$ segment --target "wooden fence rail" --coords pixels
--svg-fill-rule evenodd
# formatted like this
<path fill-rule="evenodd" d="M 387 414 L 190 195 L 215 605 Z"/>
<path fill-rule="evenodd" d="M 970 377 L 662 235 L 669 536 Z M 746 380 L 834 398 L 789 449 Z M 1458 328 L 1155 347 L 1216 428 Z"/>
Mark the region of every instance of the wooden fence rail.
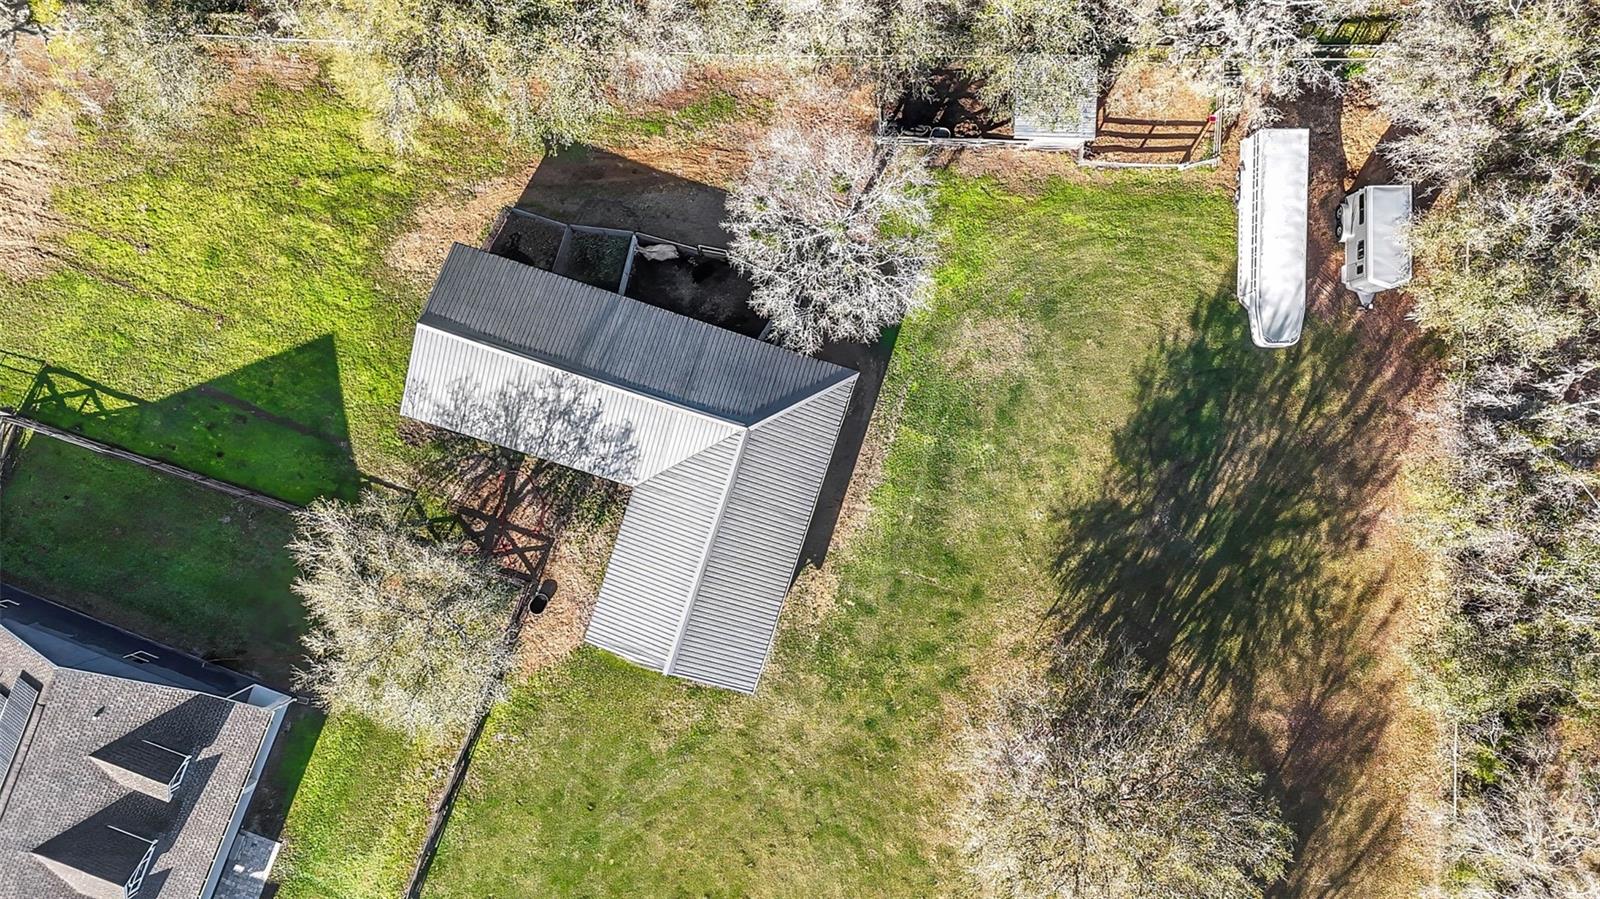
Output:
<path fill-rule="evenodd" d="M 50 437 L 104 456 L 138 464 L 188 482 L 269 508 L 285 512 L 292 512 L 300 509 L 298 505 L 234 484 L 194 472 L 171 463 L 149 457 L 64 429 L 32 419 L 7 409 L 0 409 L 0 456 L 0 470 L 6 470 L 15 447 L 14 430 L 18 428 Z"/>

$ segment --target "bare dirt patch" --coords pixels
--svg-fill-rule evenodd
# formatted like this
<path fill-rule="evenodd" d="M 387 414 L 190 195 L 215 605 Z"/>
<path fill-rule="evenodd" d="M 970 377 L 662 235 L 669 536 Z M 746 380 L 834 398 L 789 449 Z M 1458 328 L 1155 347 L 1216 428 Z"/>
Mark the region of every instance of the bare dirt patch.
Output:
<path fill-rule="evenodd" d="M 564 534 L 557 540 L 544 573 L 545 577 L 556 582 L 556 594 L 542 613 L 528 616 L 522 631 L 517 664 L 525 675 L 551 668 L 564 661 L 581 645 L 596 603 L 605 566 L 615 541 L 620 522 L 619 515 L 609 526 L 590 532 Z"/>
<path fill-rule="evenodd" d="M 1096 178 L 1098 174 L 1081 167 L 1071 153 L 1003 148 L 966 148 L 934 152 L 929 163 L 938 166 L 946 166 L 962 176 L 991 178 L 1011 191 L 1036 197 L 1052 180 L 1060 179 L 1079 182 Z"/>
<path fill-rule="evenodd" d="M 460 242 L 475 246 L 481 244 L 498 212 L 506 206 L 514 206 L 539 163 L 526 163 L 505 176 L 472 183 L 446 186 L 423 202 L 415 211 L 410 225 L 385 250 L 385 260 L 394 270 L 413 283 L 423 286 L 430 285 L 454 242 Z"/>
<path fill-rule="evenodd" d="M 1088 148 L 1091 157 L 1106 161 L 1171 164 L 1197 161 L 1214 155 L 1215 125 L 1209 120 L 1213 107 L 1211 99 L 1190 79 L 1172 66 L 1143 59 L 1134 61 L 1115 76 L 1102 101 L 1098 135 Z"/>
<path fill-rule="evenodd" d="M 51 270 L 58 262 L 56 255 L 46 248 L 49 238 L 63 226 L 64 222 L 51 204 L 52 189 L 59 180 L 58 168 L 43 150 L 29 149 L 12 158 L 0 158 L 0 208 L 6 211 L 0 218 L 0 275 L 17 280 L 39 276 Z"/>

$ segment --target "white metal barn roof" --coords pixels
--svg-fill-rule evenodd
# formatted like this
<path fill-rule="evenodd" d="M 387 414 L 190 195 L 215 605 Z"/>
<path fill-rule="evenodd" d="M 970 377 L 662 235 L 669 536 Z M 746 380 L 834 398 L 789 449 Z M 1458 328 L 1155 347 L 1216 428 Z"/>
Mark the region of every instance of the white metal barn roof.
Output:
<path fill-rule="evenodd" d="M 1309 174 L 1309 131 L 1305 129 L 1261 129 L 1242 140 L 1238 201 L 1238 298 L 1247 310 L 1254 344 L 1270 348 L 1290 347 L 1300 339 L 1305 309 Z"/>
<path fill-rule="evenodd" d="M 748 693 L 757 686 L 857 373 L 532 267 L 457 244 L 450 252 L 416 329 L 401 414 L 630 485 L 633 491 L 585 639 L 653 670 Z"/>

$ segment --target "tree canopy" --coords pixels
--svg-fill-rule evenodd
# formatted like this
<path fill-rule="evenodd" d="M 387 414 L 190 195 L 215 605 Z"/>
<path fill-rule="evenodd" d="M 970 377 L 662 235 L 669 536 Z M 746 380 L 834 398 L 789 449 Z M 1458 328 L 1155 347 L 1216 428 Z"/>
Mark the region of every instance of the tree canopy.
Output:
<path fill-rule="evenodd" d="M 296 514 L 297 533 L 289 548 L 301 570 L 293 588 L 305 601 L 313 625 L 305 638 L 309 664 L 296 672 L 298 685 L 332 708 L 358 712 L 384 724 L 414 734 L 438 734 L 470 723 L 485 701 L 499 696 L 512 651 L 505 637 L 517 592 L 483 564 L 452 547 L 420 540 L 406 524 L 404 502 L 368 490 L 353 505 L 322 498 Z"/>

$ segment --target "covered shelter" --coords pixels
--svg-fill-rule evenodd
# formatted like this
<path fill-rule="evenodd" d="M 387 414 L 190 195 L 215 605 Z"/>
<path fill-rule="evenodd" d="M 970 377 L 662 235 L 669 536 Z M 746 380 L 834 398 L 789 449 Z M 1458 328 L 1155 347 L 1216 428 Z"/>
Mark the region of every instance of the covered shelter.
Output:
<path fill-rule="evenodd" d="M 586 641 L 652 670 L 731 690 L 754 692 L 762 672 L 858 373 L 606 290 L 458 244 L 447 257 L 417 325 L 401 409 L 402 415 L 630 486 L 632 491 L 586 635 Z"/>
<path fill-rule="evenodd" d="M 1098 93 L 1093 89 L 1097 81 L 1090 79 L 1081 93 L 1074 97 L 1069 111 L 1076 114 L 1060 115 L 1036 108 L 1025 99 L 1019 98 L 1013 102 L 1011 129 L 1014 138 L 1029 147 L 1043 149 L 1078 149 L 1096 137 L 1098 116 Z"/>
<path fill-rule="evenodd" d="M 1309 129 L 1260 129 L 1241 142 L 1238 199 L 1237 298 L 1247 311 L 1253 343 L 1262 348 L 1284 348 L 1299 341 L 1303 325 L 1307 290 L 1307 238 L 1309 195 Z"/>
<path fill-rule="evenodd" d="M 1341 270 L 1341 281 L 1357 294 L 1363 307 L 1370 307 L 1377 292 L 1402 286 L 1411 279 L 1412 258 L 1407 237 L 1412 211 L 1412 185 L 1369 185 L 1349 195 L 1340 207 L 1341 238 L 1345 251 L 1345 262 Z"/>
<path fill-rule="evenodd" d="M 909 89 L 879 111 L 879 130 L 881 139 L 900 144 L 963 147 L 1004 147 L 1046 150 L 1079 150 L 1096 137 L 1100 106 L 1099 77 L 1096 61 L 1087 57 L 1073 59 L 1083 70 L 1077 87 L 1067 96 L 1015 96 L 992 106 L 982 101 L 984 80 L 957 67 L 936 69 L 923 84 Z"/>

